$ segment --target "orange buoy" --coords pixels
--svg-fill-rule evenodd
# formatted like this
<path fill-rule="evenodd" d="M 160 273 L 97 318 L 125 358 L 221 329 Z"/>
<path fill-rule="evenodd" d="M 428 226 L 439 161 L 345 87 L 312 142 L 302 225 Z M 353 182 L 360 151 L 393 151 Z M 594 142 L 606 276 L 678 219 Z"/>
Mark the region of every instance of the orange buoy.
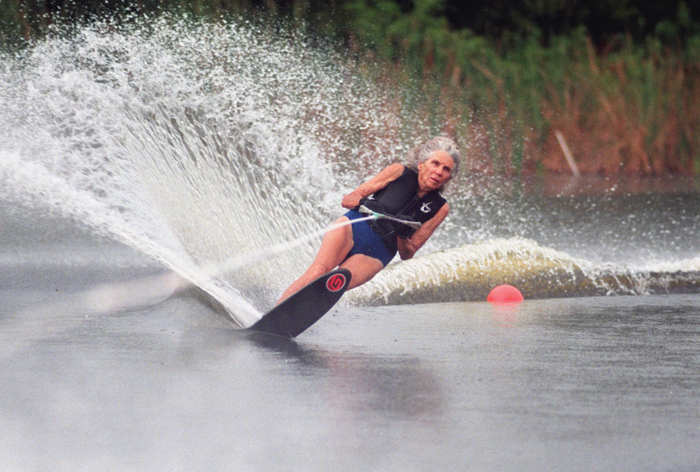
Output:
<path fill-rule="evenodd" d="M 503 284 L 505 285 L 499 285 L 492 289 L 487 298 L 488 302 L 499 305 L 504 304 L 516 304 L 524 301 L 524 298 L 520 291 L 515 287 L 511 285 Z"/>

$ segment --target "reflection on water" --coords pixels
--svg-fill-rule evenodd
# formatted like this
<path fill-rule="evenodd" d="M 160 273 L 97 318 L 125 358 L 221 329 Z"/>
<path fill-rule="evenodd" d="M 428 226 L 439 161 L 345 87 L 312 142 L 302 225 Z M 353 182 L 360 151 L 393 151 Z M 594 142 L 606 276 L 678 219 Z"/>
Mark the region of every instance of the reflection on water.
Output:
<path fill-rule="evenodd" d="M 329 382 L 328 388 L 335 406 L 344 410 L 360 412 L 364 415 L 382 413 L 398 418 L 428 418 L 440 415 L 442 394 L 437 380 L 430 370 L 423 367 L 417 358 L 384 358 L 378 356 L 351 354 L 303 347 L 294 340 L 258 333 L 244 333 L 242 338 L 273 353 L 282 361 L 287 362 L 291 361 L 301 369 L 298 375 L 305 375 L 326 377 Z"/>
<path fill-rule="evenodd" d="M 520 308 L 519 303 L 514 305 L 493 305 L 492 318 L 498 327 L 505 328 L 517 327 L 518 321 L 518 316 Z"/>

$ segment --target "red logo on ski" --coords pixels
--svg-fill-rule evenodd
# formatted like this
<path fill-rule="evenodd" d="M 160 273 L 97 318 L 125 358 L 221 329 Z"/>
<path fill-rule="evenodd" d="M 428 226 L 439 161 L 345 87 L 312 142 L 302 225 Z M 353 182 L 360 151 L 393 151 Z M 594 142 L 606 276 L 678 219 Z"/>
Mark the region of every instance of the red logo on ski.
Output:
<path fill-rule="evenodd" d="M 326 285 L 327 289 L 331 292 L 336 292 L 340 290 L 345 286 L 346 282 L 346 277 L 342 274 L 338 273 L 333 275 L 327 280 Z"/>

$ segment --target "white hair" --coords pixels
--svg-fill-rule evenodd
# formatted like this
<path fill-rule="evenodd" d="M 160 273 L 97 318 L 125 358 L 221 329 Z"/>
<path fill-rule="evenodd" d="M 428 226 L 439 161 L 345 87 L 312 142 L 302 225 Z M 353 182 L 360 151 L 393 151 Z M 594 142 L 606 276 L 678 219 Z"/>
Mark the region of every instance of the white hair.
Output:
<path fill-rule="evenodd" d="M 450 138 L 442 136 L 438 136 L 429 140 L 422 145 L 412 149 L 409 153 L 407 166 L 418 173 L 418 164 L 427 161 L 435 152 L 442 151 L 446 153 L 452 158 L 454 165 L 450 176 L 450 180 L 457 175 L 461 157 L 456 143 Z M 440 193 L 444 190 L 444 186 L 439 189 Z"/>

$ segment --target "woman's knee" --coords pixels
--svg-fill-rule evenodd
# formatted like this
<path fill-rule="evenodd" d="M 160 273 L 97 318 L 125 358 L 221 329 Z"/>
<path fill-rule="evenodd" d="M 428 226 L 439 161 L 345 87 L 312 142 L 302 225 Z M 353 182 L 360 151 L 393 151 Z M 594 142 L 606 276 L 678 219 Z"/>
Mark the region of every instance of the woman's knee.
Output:
<path fill-rule="evenodd" d="M 349 288 L 354 288 L 367 282 L 371 279 L 384 268 L 383 264 L 377 259 L 364 255 L 354 255 L 341 264 L 341 267 L 345 268 L 351 271 L 352 275 L 350 286 Z"/>
<path fill-rule="evenodd" d="M 324 260 L 316 260 L 308 267 L 307 273 L 315 278 L 316 278 L 333 270 L 338 265 L 332 265 L 332 262 Z"/>

